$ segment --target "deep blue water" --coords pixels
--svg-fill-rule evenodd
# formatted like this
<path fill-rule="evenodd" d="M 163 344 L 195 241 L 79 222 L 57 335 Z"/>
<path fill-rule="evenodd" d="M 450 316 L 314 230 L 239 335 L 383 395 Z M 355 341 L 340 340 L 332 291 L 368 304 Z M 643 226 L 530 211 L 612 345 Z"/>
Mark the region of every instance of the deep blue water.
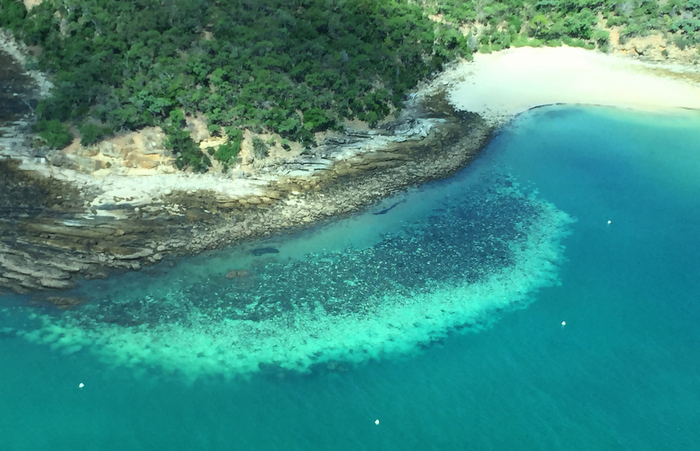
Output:
<path fill-rule="evenodd" d="M 8 307 L 0 316 L 0 450 L 139 450 L 246 449 L 423 450 L 435 449 L 514 450 L 693 450 L 700 441 L 700 239 L 700 113 L 664 115 L 598 108 L 548 107 L 523 114 L 494 139 L 479 161 L 455 177 L 402 195 L 355 217 L 303 234 L 185 260 L 175 268 L 160 267 L 158 276 L 128 275 L 87 285 L 84 292 L 97 293 L 92 304 L 70 314 L 69 328 L 52 312 L 41 326 L 24 308 Z M 222 346 L 215 310 L 222 320 L 263 324 L 277 314 L 293 324 L 275 332 L 302 331 L 287 342 L 296 354 L 283 348 L 272 357 L 258 350 L 262 371 L 243 371 L 228 349 L 206 350 Z M 353 311 L 327 323 L 344 333 L 328 336 L 337 341 L 303 339 L 313 309 Z M 126 324 L 109 338 L 100 338 L 107 330 L 94 325 L 106 316 L 177 325 L 176 331 Z M 229 269 L 250 269 L 256 276 L 236 283 L 222 277 Z M 252 259 L 250 247 L 276 246 L 281 253 Z M 487 285 L 491 273 L 505 274 L 503 288 Z M 95 330 L 66 343 L 67 330 Z M 536 247 L 526 247 L 527 239 L 543 229 Z M 406 200 L 384 215 L 372 215 L 399 200 Z M 369 314 L 395 315 L 388 321 L 370 319 Z M 317 354 L 304 361 L 302 343 Z M 144 340 L 164 339 L 144 352 Z M 489 289 L 471 291 L 464 279 Z M 521 276 L 517 271 L 542 278 L 541 284 Z M 123 338 L 131 331 L 147 338 Z M 285 369 L 286 360 L 302 372 Z M 455 332 L 460 320 L 470 326 Z M 56 336 L 45 330 L 61 326 Z M 281 309 L 270 314 L 265 305 Z"/>

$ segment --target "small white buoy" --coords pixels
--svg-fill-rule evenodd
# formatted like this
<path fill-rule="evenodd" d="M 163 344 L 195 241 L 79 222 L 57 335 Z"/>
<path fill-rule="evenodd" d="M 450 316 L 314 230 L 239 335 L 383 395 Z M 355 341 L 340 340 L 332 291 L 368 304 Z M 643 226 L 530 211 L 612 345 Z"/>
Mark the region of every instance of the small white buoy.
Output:
<path fill-rule="evenodd" d="M 609 226 L 611 224 L 611 220 L 608 220 L 607 223 Z"/>
<path fill-rule="evenodd" d="M 380 422 L 379 419 L 377 419 L 374 421 L 375 425 L 379 425 Z"/>
<path fill-rule="evenodd" d="M 78 387 L 81 388 L 85 387 L 84 386 L 84 384 L 83 383 L 79 383 Z"/>
<path fill-rule="evenodd" d="M 566 326 L 566 321 L 562 321 L 561 324 L 562 327 Z"/>

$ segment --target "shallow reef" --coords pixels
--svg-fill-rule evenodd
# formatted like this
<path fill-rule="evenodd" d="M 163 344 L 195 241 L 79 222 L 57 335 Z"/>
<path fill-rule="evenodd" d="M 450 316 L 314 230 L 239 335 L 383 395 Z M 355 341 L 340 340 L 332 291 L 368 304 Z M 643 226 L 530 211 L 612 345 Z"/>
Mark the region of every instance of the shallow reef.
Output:
<path fill-rule="evenodd" d="M 41 328 L 21 335 L 72 352 L 88 347 L 114 364 L 155 366 L 196 377 L 202 374 L 235 374 L 256 372 L 270 367 L 305 372 L 320 364 L 356 363 L 397 353 L 408 353 L 463 326 L 480 324 L 489 312 L 526 303 L 530 295 L 541 287 L 557 284 L 557 266 L 564 252 L 560 242 L 572 220 L 566 213 L 522 190 L 506 176 L 490 174 L 472 188 L 468 197 L 442 202 L 427 219 L 404 224 L 400 232 L 384 235 L 378 243 L 363 249 L 348 248 L 341 251 L 309 254 L 303 258 L 284 261 L 271 259 L 255 270 L 232 279 L 220 278 L 194 283 L 183 280 L 166 292 L 153 292 L 146 296 L 106 296 L 70 311 L 40 316 Z"/>

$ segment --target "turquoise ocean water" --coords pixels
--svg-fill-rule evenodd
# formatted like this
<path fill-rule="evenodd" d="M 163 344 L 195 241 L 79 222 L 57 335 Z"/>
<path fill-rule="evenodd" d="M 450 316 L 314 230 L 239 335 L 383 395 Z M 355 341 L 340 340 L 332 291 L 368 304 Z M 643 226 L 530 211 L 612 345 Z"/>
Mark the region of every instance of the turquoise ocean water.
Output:
<path fill-rule="evenodd" d="M 23 307 L 24 299 L 6 295 L 0 302 L 0 450 L 447 450 L 694 450 L 700 442 L 700 182 L 700 114 L 689 112 L 662 115 L 610 109 L 557 106 L 537 109 L 521 115 L 498 135 L 477 162 L 454 177 L 391 198 L 359 215 L 305 232 L 184 260 L 176 266 L 160 265 L 152 271 L 87 283 L 76 292 L 92 301 L 69 313 Z M 223 275 L 234 268 L 246 274 L 230 281 Z M 251 249 L 267 247 L 280 251 L 254 256 Z"/>

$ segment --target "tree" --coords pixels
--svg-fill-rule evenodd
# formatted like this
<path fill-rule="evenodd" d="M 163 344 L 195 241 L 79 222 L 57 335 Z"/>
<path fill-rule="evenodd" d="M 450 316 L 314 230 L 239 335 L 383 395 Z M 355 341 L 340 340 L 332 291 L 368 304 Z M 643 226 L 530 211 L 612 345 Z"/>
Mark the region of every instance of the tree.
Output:
<path fill-rule="evenodd" d="M 113 131 L 108 127 L 100 127 L 99 125 L 92 123 L 86 123 L 79 126 L 79 131 L 81 135 L 81 145 L 86 146 L 93 144 L 99 141 L 104 137 L 108 135 L 111 135 Z"/>
<path fill-rule="evenodd" d="M 535 37 L 539 37 L 541 33 L 550 23 L 549 19 L 544 15 L 540 14 L 533 17 L 529 22 L 529 26 L 532 31 L 532 35 Z"/>
<path fill-rule="evenodd" d="M 73 137 L 67 127 L 59 121 L 54 119 L 49 121 L 44 120 L 37 122 L 34 128 L 36 132 L 38 132 L 40 137 L 44 139 L 49 147 L 60 149 L 65 147 L 72 142 Z"/>
<path fill-rule="evenodd" d="M 23 2 L 14 0 L 0 0 L 0 27 L 5 27 L 12 30 L 21 28 L 24 20 L 27 14 L 26 8 Z"/>

